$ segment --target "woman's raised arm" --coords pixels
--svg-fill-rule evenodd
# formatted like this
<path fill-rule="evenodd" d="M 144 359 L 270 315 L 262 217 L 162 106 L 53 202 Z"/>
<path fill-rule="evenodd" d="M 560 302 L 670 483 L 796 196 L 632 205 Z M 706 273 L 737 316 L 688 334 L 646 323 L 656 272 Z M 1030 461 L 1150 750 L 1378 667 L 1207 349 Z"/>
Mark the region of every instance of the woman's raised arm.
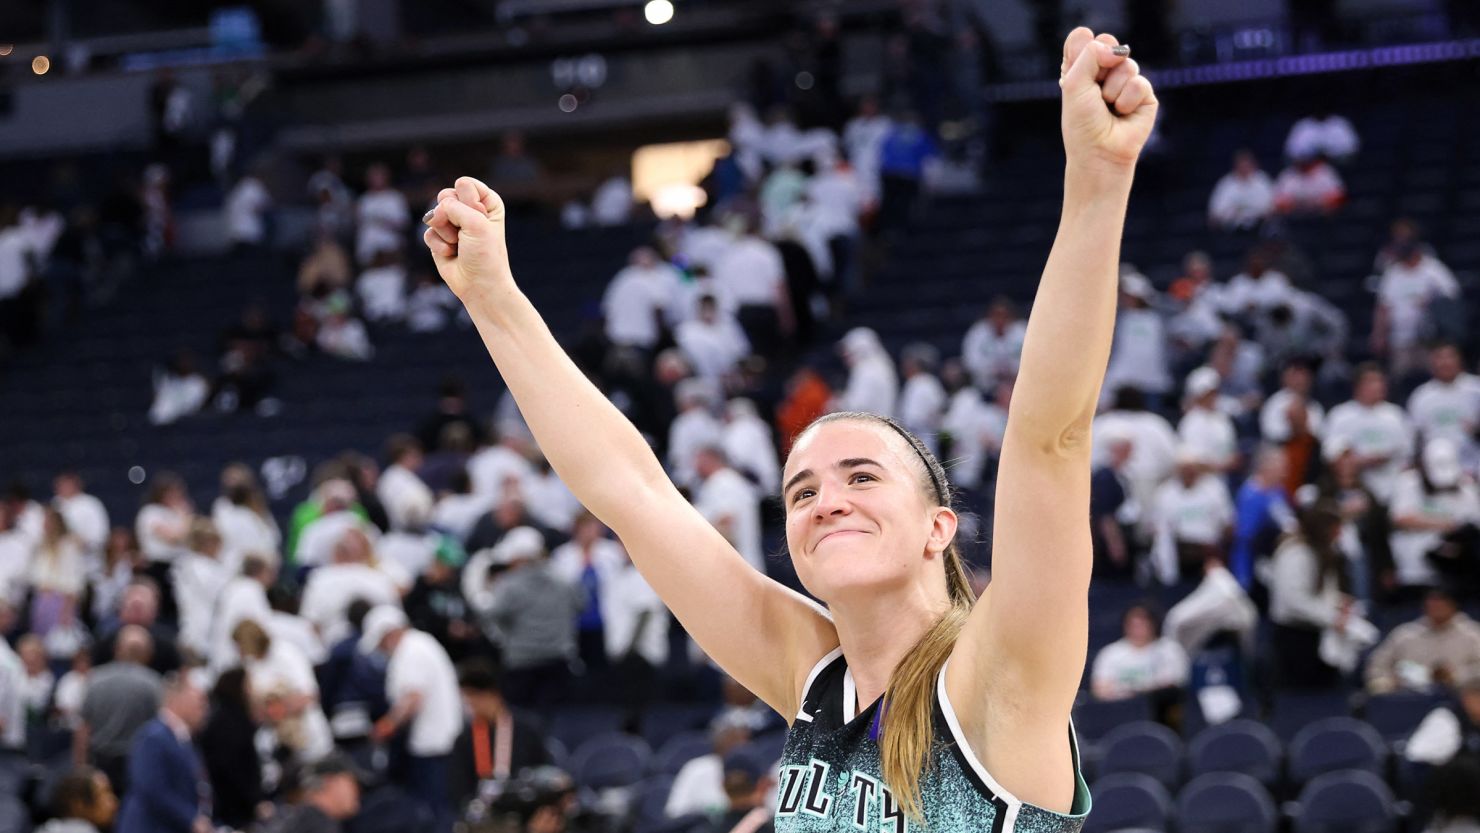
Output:
<path fill-rule="evenodd" d="M 1089 515 L 1090 429 L 1110 350 L 1116 307 L 1120 242 L 1136 159 L 1154 123 L 1157 103 L 1150 85 L 1110 35 L 1096 36 L 1080 27 L 1066 39 L 1062 79 L 1062 128 L 1067 158 L 1063 216 L 1032 307 L 1001 453 L 994 515 L 992 580 L 957 643 L 946 683 L 968 732 L 983 740 L 986 766 L 1018 799 L 1065 811 L 1074 793 L 1066 726 L 1083 671 L 1087 652 L 1088 592 L 1092 561 Z"/>
<path fill-rule="evenodd" d="M 796 714 L 801 680 L 810 665 L 838 644 L 831 622 L 816 604 L 759 574 L 679 493 L 638 431 L 574 365 L 513 279 L 504 242 L 505 211 L 501 198 L 479 181 L 465 176 L 440 194 L 425 237 L 441 276 L 464 304 L 547 460 L 584 506 L 618 534 L 639 570 L 702 648 L 731 675 L 789 720 Z"/>

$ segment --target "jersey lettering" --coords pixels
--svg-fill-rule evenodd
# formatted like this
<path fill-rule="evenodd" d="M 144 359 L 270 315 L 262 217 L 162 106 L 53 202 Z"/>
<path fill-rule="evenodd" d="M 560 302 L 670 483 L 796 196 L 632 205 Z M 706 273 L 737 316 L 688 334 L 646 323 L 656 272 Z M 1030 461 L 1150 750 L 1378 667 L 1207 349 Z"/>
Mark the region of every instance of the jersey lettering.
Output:
<path fill-rule="evenodd" d="M 813 759 L 810 763 L 810 783 L 806 793 L 807 797 L 801 812 L 806 814 L 826 818 L 833 803 L 833 797 L 824 791 L 830 766 L 826 763 Z"/>
<path fill-rule="evenodd" d="M 907 820 L 901 809 L 897 804 L 891 791 L 883 789 L 883 816 L 880 830 L 888 829 L 895 833 L 907 833 Z"/>
<path fill-rule="evenodd" d="M 805 768 L 798 766 L 787 766 L 781 770 L 781 785 L 778 815 L 787 816 L 796 814 L 800 808 Z"/>
<path fill-rule="evenodd" d="M 879 782 L 864 773 L 854 772 L 851 785 L 855 795 L 855 801 L 853 823 L 856 830 L 867 831 L 868 811 L 870 803 L 879 790 L 880 786 Z"/>

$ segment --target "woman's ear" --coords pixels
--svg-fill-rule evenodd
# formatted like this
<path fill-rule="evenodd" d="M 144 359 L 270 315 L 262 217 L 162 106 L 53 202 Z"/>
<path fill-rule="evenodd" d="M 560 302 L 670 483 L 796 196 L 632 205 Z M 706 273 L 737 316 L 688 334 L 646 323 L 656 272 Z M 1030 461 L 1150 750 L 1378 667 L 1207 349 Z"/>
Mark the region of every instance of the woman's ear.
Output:
<path fill-rule="evenodd" d="M 954 539 L 958 528 L 959 520 L 957 514 L 948 507 L 938 506 L 932 508 L 933 518 L 933 523 L 927 543 L 927 551 L 935 556 L 944 552 Z"/>

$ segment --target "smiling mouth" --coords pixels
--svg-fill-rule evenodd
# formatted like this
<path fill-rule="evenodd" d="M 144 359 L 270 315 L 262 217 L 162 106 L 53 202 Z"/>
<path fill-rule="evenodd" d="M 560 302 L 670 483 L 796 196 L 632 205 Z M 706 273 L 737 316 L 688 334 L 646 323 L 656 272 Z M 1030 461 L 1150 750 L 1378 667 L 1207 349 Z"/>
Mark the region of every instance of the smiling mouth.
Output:
<path fill-rule="evenodd" d="M 837 530 L 826 535 L 819 539 L 816 545 L 814 545 L 814 549 L 829 539 L 836 536 L 851 534 L 865 534 L 859 530 Z"/>

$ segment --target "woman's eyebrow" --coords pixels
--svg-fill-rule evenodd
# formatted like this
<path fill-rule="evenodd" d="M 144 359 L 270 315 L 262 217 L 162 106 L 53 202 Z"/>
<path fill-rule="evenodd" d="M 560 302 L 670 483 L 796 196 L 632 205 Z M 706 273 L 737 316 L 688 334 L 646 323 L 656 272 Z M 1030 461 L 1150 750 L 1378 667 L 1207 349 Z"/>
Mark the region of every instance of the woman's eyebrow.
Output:
<path fill-rule="evenodd" d="M 882 464 L 870 458 L 856 457 L 858 458 L 846 458 L 838 461 L 833 467 L 839 469 L 847 469 L 865 466 L 872 466 L 878 468 L 883 468 Z M 791 477 L 783 488 L 783 494 L 789 493 L 793 487 L 806 478 L 815 475 L 811 469 L 804 469 Z"/>

